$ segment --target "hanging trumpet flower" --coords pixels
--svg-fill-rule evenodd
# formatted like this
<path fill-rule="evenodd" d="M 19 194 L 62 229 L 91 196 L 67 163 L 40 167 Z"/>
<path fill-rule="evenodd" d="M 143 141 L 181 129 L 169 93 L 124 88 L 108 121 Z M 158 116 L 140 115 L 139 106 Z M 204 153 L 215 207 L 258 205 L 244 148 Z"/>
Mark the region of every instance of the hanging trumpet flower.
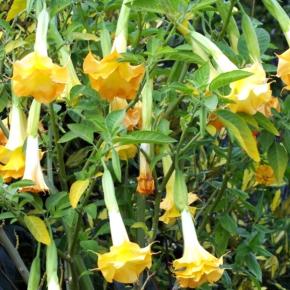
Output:
<path fill-rule="evenodd" d="M 219 267 L 223 264 L 223 259 L 222 257 L 218 259 L 205 250 L 200 244 L 197 237 L 195 228 L 190 212 L 185 209 L 181 212 L 182 229 L 184 244 L 184 249 L 182 258 L 175 260 L 173 264 L 174 273 L 181 287 L 196 288 L 207 282 L 212 283 L 217 282 L 221 277 L 224 271 L 224 270 Z"/>
<path fill-rule="evenodd" d="M 53 63 L 51 59 L 47 55 L 47 43 L 46 39 L 49 20 L 49 16 L 45 8 L 39 13 L 34 50 L 34 52 L 30 53 L 20 60 L 15 62 L 13 65 L 13 74 L 12 78 L 13 82 L 12 87 L 16 96 L 21 97 L 27 97 L 31 96 L 40 102 L 47 104 L 53 101 L 63 92 L 68 79 L 68 74 L 67 69 L 58 65 Z"/>
<path fill-rule="evenodd" d="M 176 168 L 176 172 L 174 188 L 174 200 L 176 208 L 181 212 L 182 230 L 184 243 L 183 256 L 173 262 L 174 273 L 181 287 L 197 288 L 204 283 L 208 282 L 211 283 L 218 281 L 221 277 L 224 270 L 219 267 L 223 262 L 222 257 L 218 259 L 205 250 L 200 244 L 197 237 L 195 227 L 190 213 L 188 209 L 187 200 L 188 200 L 187 193 L 187 189 L 184 176 L 180 169 Z"/>
<path fill-rule="evenodd" d="M 95 58 L 91 52 L 89 52 L 84 61 L 83 68 L 84 72 L 89 75 L 91 86 L 100 94 L 101 98 L 111 101 L 116 97 L 130 100 L 135 98 L 137 92 L 144 75 L 145 70 L 143 65 L 132 66 L 127 62 L 120 62 L 121 56 L 120 54 L 126 52 L 127 46 L 127 33 L 128 21 L 130 9 L 127 5 L 130 1 L 124 0 L 122 6 L 118 20 L 115 39 L 113 45 L 111 54 L 107 55 L 100 62 Z"/>
<path fill-rule="evenodd" d="M 140 157 L 139 164 L 140 168 L 138 180 L 137 192 L 143 195 L 148 195 L 153 193 L 155 188 L 154 180 L 152 175 L 152 171 L 146 157 L 151 157 L 151 151 L 150 144 L 146 144 L 142 143 L 140 147 Z M 152 80 L 147 80 L 141 93 L 143 106 L 142 109 L 142 129 L 150 131 L 151 129 L 152 107 L 152 98 L 153 84 Z"/>
<path fill-rule="evenodd" d="M 133 283 L 137 281 L 140 274 L 145 268 L 151 268 L 151 256 L 150 245 L 144 248 L 140 248 L 138 244 L 134 243 L 129 240 L 128 235 L 119 210 L 115 195 L 115 191 L 113 181 L 109 171 L 104 165 L 105 169 L 102 179 L 102 183 L 104 194 L 105 203 L 109 213 L 109 218 L 111 234 L 113 245 L 110 249 L 110 252 L 103 254 L 98 254 L 98 268 L 102 273 L 106 281 L 110 282 L 116 281 L 122 283 Z"/>
<path fill-rule="evenodd" d="M 50 245 L 47 246 L 46 257 L 46 263 L 47 283 L 47 289 L 50 290 L 59 290 L 61 289 L 59 283 L 58 274 L 57 276 L 58 266 L 58 262 L 57 249 L 55 244 L 53 240 Z"/>
<path fill-rule="evenodd" d="M 270 84 L 267 81 L 266 74 L 261 64 L 257 62 L 243 70 L 253 73 L 253 75 L 243 79 L 237 81 L 230 84 L 231 92 L 227 97 L 234 102 L 229 105 L 230 110 L 234 112 L 243 112 L 248 114 L 253 115 L 264 105 L 271 101 L 272 97 L 272 92 L 270 88 Z"/>
<path fill-rule="evenodd" d="M 1 161 L 0 170 L 0 175 L 7 183 L 12 178 L 16 179 L 22 177 L 24 172 L 25 160 L 23 150 L 23 146 L 26 136 L 26 118 L 24 113 L 21 108 L 21 105 L 17 99 L 14 96 L 12 102 L 12 107 L 10 113 L 10 126 L 9 137 L 7 142 L 5 146 L 0 146 L 0 163 Z"/>

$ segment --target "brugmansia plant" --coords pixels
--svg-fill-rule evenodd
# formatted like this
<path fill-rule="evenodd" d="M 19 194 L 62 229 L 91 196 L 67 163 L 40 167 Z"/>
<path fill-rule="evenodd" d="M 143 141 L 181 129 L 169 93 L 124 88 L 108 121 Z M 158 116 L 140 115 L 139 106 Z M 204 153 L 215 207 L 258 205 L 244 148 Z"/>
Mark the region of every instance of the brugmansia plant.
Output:
<path fill-rule="evenodd" d="M 287 290 L 290 284 L 289 268 L 290 198 L 289 192 L 290 116 L 290 6 L 276 0 L 251 1 L 195 0 L 125 0 L 121 1 L 67 0 L 10 0 L 0 2 L 0 75 L 0 289 L 57 290 L 132 289 L 144 290 L 177 289 Z"/>

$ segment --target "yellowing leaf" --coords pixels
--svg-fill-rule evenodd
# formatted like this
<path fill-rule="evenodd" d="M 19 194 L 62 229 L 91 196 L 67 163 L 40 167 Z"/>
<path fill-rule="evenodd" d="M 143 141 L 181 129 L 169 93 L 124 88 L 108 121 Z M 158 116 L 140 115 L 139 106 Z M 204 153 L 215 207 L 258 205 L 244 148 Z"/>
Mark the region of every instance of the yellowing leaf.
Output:
<path fill-rule="evenodd" d="M 50 236 L 46 226 L 43 220 L 36 216 L 25 216 L 24 219 L 24 221 L 28 229 L 36 240 L 44 244 L 49 245 L 51 242 Z"/>
<path fill-rule="evenodd" d="M 87 180 L 79 180 L 74 182 L 71 186 L 69 194 L 69 199 L 72 207 L 75 208 L 76 208 L 79 201 L 81 197 L 86 190 L 89 184 L 89 179 L 85 179 Z"/>
<path fill-rule="evenodd" d="M 27 43 L 22 39 L 21 38 L 19 39 L 8 42 L 5 46 L 5 50 L 6 54 L 8 54 L 14 50 L 15 49 L 19 47 L 21 47 L 25 45 Z"/>
<path fill-rule="evenodd" d="M 233 136 L 239 143 L 240 145 L 246 152 L 254 161 L 259 162 L 260 160 L 260 156 L 258 151 L 257 144 L 256 140 L 252 134 L 252 133 L 246 122 L 238 115 L 227 110 L 218 110 L 217 113 L 219 119 Z"/>
<path fill-rule="evenodd" d="M 271 211 L 274 212 L 280 204 L 281 202 L 281 191 L 279 190 L 278 189 L 275 193 L 274 197 L 271 204 Z"/>
<path fill-rule="evenodd" d="M 6 19 L 6 21 L 10 21 L 11 20 L 26 8 L 26 1 L 24 0 L 14 0 L 12 5 L 9 11 L 8 12 Z"/>

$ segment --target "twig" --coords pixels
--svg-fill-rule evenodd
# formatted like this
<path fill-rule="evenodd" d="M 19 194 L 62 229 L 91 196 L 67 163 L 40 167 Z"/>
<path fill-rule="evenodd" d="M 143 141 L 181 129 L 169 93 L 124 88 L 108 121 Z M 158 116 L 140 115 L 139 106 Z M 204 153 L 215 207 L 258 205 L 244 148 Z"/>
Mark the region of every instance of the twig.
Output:
<path fill-rule="evenodd" d="M 52 103 L 49 106 L 49 112 L 51 120 L 51 124 L 54 137 L 55 144 L 57 155 L 57 157 L 59 168 L 60 181 L 62 190 L 66 191 L 68 187 L 67 186 L 67 178 L 66 174 L 64 161 L 63 157 L 63 153 L 61 145 L 58 143 L 59 139 L 59 134 L 56 122 L 55 114 Z"/>
<path fill-rule="evenodd" d="M 234 7 L 236 0 L 231 0 L 230 3 L 231 1 L 230 7 L 228 11 L 227 17 L 222 29 L 222 30 L 218 38 L 218 40 L 221 40 L 223 37 L 229 24 L 232 13 L 232 11 Z"/>
<path fill-rule="evenodd" d="M 6 233 L 1 225 L 0 228 L 0 242 L 3 246 L 7 252 L 14 263 L 19 272 L 26 284 L 28 283 L 29 276 L 29 272 L 22 259 L 19 254 L 19 253 L 11 242 L 6 234 Z"/>

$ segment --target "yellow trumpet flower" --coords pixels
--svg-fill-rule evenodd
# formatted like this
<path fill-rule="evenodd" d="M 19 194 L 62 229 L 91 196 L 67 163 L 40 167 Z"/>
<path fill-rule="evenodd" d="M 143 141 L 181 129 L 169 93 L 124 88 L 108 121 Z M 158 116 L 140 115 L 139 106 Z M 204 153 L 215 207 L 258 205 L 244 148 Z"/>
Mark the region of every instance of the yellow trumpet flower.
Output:
<path fill-rule="evenodd" d="M 137 91 L 142 80 L 143 79 L 144 71 L 145 70 L 143 65 L 132 66 L 127 62 L 118 62 L 118 59 L 122 57 L 118 52 L 114 51 L 112 53 L 106 56 L 100 61 L 95 58 L 91 52 L 89 52 L 84 61 L 83 68 L 84 72 L 89 75 L 91 85 L 100 95 L 104 100 L 112 101 L 114 97 L 117 97 L 130 100 L 135 98 Z"/>
<path fill-rule="evenodd" d="M 231 92 L 227 97 L 235 103 L 229 104 L 230 110 L 234 112 L 243 112 L 248 114 L 253 115 L 262 107 L 269 102 L 272 98 L 272 92 L 270 88 L 270 84 L 267 81 L 266 74 L 261 64 L 257 62 L 245 69 L 245 70 L 254 74 L 244 79 L 242 79 L 234 82 L 230 84 Z"/>
<path fill-rule="evenodd" d="M 290 90 L 290 47 L 289 49 L 280 55 L 278 55 L 279 61 L 278 60 L 277 76 L 281 78 L 282 80 L 286 85 L 285 89 Z"/>
<path fill-rule="evenodd" d="M 66 84 L 68 80 L 68 74 L 67 69 L 58 65 L 53 63 L 51 59 L 47 56 L 38 54 L 37 52 L 32 52 L 27 55 L 21 60 L 15 62 L 13 66 L 13 74 L 12 78 L 13 82 L 13 90 L 16 96 L 21 97 L 27 97 L 32 96 L 38 101 L 47 104 L 55 100 L 64 90 Z"/>
<path fill-rule="evenodd" d="M 134 283 L 137 281 L 140 274 L 146 268 L 151 268 L 151 256 L 150 245 L 144 248 L 140 248 L 138 244 L 131 242 L 128 237 L 122 218 L 118 211 L 110 211 L 109 214 L 111 234 L 113 243 L 113 247 L 110 247 L 110 252 L 102 254 L 98 254 L 98 268 L 102 273 L 106 281 L 110 282 L 116 281 L 122 283 Z"/>
<path fill-rule="evenodd" d="M 190 212 L 187 210 L 183 210 L 181 214 L 182 226 L 183 237 L 184 241 L 184 252 L 182 258 L 175 260 L 173 264 L 174 273 L 181 287 L 196 288 L 207 282 L 212 283 L 218 281 L 221 277 L 224 271 L 220 266 L 224 262 L 222 257 L 218 259 L 205 250 L 200 244 L 197 237 L 195 228 Z"/>
<path fill-rule="evenodd" d="M 25 163 L 25 159 L 22 146 L 23 146 L 26 136 L 26 118 L 24 113 L 15 102 L 14 98 L 9 118 L 10 120 L 10 125 L 9 136 L 8 140 L 5 146 L 0 146 L 0 175 L 4 180 L 5 182 L 9 182 L 12 178 L 15 179 L 23 177 Z"/>
<path fill-rule="evenodd" d="M 8 149 L 5 147 L 1 147 L 0 150 L 0 175 L 4 180 L 6 182 L 10 182 L 11 178 L 16 179 L 20 178 L 22 177 L 24 172 L 25 162 L 24 154 L 22 148 L 23 147 L 20 147 L 12 151 Z"/>
<path fill-rule="evenodd" d="M 35 193 L 48 191 L 48 188 L 45 182 L 42 171 L 40 163 L 40 158 L 38 142 L 38 137 L 36 136 L 29 135 L 27 139 L 26 152 L 26 160 L 30 161 L 25 163 L 25 167 L 24 176 L 23 174 L 23 179 L 27 179 L 33 181 L 35 185 L 24 187 L 22 189 L 22 191 L 27 191 Z"/>

